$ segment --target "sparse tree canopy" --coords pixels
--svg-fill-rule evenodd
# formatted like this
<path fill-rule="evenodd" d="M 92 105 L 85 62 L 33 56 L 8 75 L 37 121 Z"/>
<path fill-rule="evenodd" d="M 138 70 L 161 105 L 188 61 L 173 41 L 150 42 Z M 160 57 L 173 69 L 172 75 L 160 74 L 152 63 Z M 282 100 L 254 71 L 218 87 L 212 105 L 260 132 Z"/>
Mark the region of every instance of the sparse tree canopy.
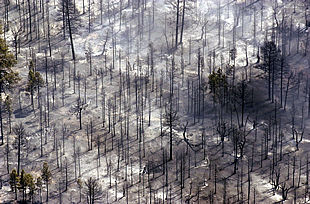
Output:
<path fill-rule="evenodd" d="M 2 93 L 6 87 L 10 88 L 12 84 L 13 84 L 17 83 L 20 79 L 17 71 L 16 73 L 12 68 L 16 63 L 16 61 L 14 55 L 10 52 L 5 40 L 4 39 L 0 37 L 0 89 L 0 93 Z M 2 33 L 2 27 L 0 24 L 0 36 Z"/>
<path fill-rule="evenodd" d="M 47 162 L 44 162 L 43 165 L 43 167 L 41 171 L 41 176 L 44 181 L 45 182 L 47 191 L 46 202 L 48 202 L 48 194 L 49 190 L 48 192 L 49 183 L 52 177 L 52 175 Z"/>
<path fill-rule="evenodd" d="M 26 131 L 23 124 L 21 123 L 20 123 L 13 128 L 13 132 L 15 133 L 17 137 L 16 140 L 18 152 L 17 151 L 18 156 L 17 154 L 18 160 L 18 165 L 17 172 L 19 175 L 20 171 L 20 161 L 21 151 L 21 147 L 23 143 L 24 137 L 26 133 Z"/>
<path fill-rule="evenodd" d="M 29 173 L 28 172 L 25 176 L 26 184 L 29 191 L 28 192 L 29 197 L 30 195 L 30 199 L 31 201 L 33 200 L 33 196 L 35 192 L 36 187 L 35 185 L 33 176 Z"/>
<path fill-rule="evenodd" d="M 217 72 L 213 71 L 209 76 L 209 83 L 208 81 L 210 91 L 213 95 L 215 100 L 216 100 L 220 99 L 223 94 L 224 94 L 224 90 L 228 87 L 227 78 L 225 74 L 223 73 L 221 69 L 218 69 Z"/>
<path fill-rule="evenodd" d="M 35 90 L 36 88 L 41 87 L 44 85 L 44 81 L 40 73 L 34 70 L 33 67 L 33 63 L 31 60 L 30 64 L 30 68 L 28 76 L 27 90 L 31 92 Z"/>
<path fill-rule="evenodd" d="M 10 113 L 12 112 L 12 97 L 11 99 L 10 95 L 7 95 L 4 102 L 4 107 L 7 112 Z"/>
<path fill-rule="evenodd" d="M 77 116 L 77 118 L 79 118 L 80 129 L 82 129 L 82 111 L 86 109 L 88 105 L 89 104 L 87 104 L 83 101 L 81 99 L 77 99 L 77 103 L 71 108 L 70 112 L 71 112 Z"/>
<path fill-rule="evenodd" d="M 262 69 L 265 71 L 269 71 L 267 70 L 272 68 L 270 67 L 275 65 L 273 64 L 274 62 L 276 66 L 278 62 L 279 64 L 280 58 L 280 50 L 278 49 L 276 44 L 272 41 L 266 41 L 268 42 L 264 42 L 263 46 L 261 48 L 261 56 L 263 61 L 262 64 Z M 274 68 L 276 68 L 275 66 Z"/>
<path fill-rule="evenodd" d="M 19 186 L 18 184 L 20 190 L 22 193 L 22 200 L 25 201 L 25 197 L 27 185 L 28 180 L 27 182 L 27 179 L 26 174 L 24 170 L 25 169 L 22 169 L 19 182 Z"/>
<path fill-rule="evenodd" d="M 79 203 L 83 204 L 106 203 L 252 203 L 266 202 L 308 203 L 310 199 L 308 140 L 310 115 L 310 19 L 309 0 L 263 1 L 253 0 L 35 0 L 0 0 L 0 23 L 4 28 L 0 35 L 0 203 Z"/>
<path fill-rule="evenodd" d="M 21 123 L 20 123 L 14 127 L 14 133 L 18 136 L 23 136 L 26 132 L 26 131 L 23 124 Z"/>
<path fill-rule="evenodd" d="M 16 192 L 18 181 L 19 183 L 19 177 L 17 173 L 16 169 L 13 169 L 11 173 L 10 174 L 10 184 L 12 191 Z"/>
<path fill-rule="evenodd" d="M 25 203 L 27 199 L 27 193 L 29 196 L 30 202 L 31 200 L 32 202 L 35 189 L 36 186 L 35 185 L 33 177 L 30 173 L 27 173 L 23 170 L 22 170 L 20 175 L 18 175 L 16 170 L 14 168 L 10 174 L 10 183 L 12 191 L 16 192 L 15 193 L 15 201 L 17 198 L 17 189 L 19 189 L 22 193 L 22 203 Z"/>
<path fill-rule="evenodd" d="M 173 129 L 177 124 L 179 118 L 178 113 L 173 106 L 171 100 L 170 102 L 166 104 L 165 108 L 164 119 L 164 125 L 167 126 L 168 126 L 169 132 L 170 144 L 170 148 L 169 152 L 170 152 L 169 160 L 172 160 L 173 148 Z"/>
<path fill-rule="evenodd" d="M 261 48 L 261 55 L 262 60 L 261 69 L 265 71 L 268 75 L 267 77 L 268 79 L 268 99 L 272 99 L 272 103 L 274 101 L 274 97 L 275 87 L 276 86 L 275 81 L 280 70 L 281 69 L 279 68 L 284 66 L 280 66 L 281 62 L 281 56 L 280 51 L 274 41 L 266 41 L 268 42 L 264 42 L 263 46 Z M 281 78 L 283 74 L 283 67 L 281 70 Z"/>
<path fill-rule="evenodd" d="M 90 204 L 94 204 L 96 200 L 100 199 L 102 195 L 102 191 L 99 182 L 91 177 L 86 180 L 88 181 L 85 181 L 85 184 L 87 196 L 87 203 Z"/>
<path fill-rule="evenodd" d="M 47 162 L 44 162 L 43 167 L 41 173 L 42 178 L 45 182 L 49 182 L 51 179 L 52 175 Z"/>
<path fill-rule="evenodd" d="M 36 186 L 40 188 L 42 187 L 42 178 L 39 176 L 36 181 Z"/>
<path fill-rule="evenodd" d="M 10 89 L 13 84 L 17 83 L 20 79 L 17 71 L 16 73 L 12 68 L 16 63 L 15 57 L 14 56 L 9 50 L 5 40 L 4 39 L 0 37 L 0 96 L 2 99 L 2 94 L 6 89 Z M 4 142 L 4 137 L 2 119 L 2 108 L 1 101 L 3 100 L 0 100 L 0 119 L 1 137 L 2 139 L 1 144 L 5 143 Z M 2 27 L 0 23 L 0 36 L 2 33 Z"/>

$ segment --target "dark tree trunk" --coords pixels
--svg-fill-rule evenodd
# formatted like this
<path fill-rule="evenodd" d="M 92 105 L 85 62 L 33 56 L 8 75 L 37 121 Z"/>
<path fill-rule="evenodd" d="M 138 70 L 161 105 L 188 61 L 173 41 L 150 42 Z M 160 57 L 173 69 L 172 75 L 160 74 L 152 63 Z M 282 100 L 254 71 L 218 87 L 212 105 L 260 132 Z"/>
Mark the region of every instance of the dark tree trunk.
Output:
<path fill-rule="evenodd" d="M 71 21 L 69 13 L 69 4 L 68 0 L 67 0 L 66 4 L 67 12 L 66 10 L 68 22 L 69 34 L 71 45 L 72 56 L 74 63 L 75 61 L 75 54 L 73 40 L 71 26 Z M 84 2 L 84 0 L 83 0 L 83 4 Z M 84 7 L 83 8 L 84 10 Z"/>
<path fill-rule="evenodd" d="M 185 14 L 186 0 L 183 0 L 183 4 L 182 19 L 181 33 L 180 36 L 180 44 L 182 44 L 183 40 L 183 36 L 184 26 Z"/>
<path fill-rule="evenodd" d="M 178 42 L 178 38 L 179 24 L 179 12 L 180 8 L 179 10 L 180 4 L 180 0 L 177 0 L 177 8 L 176 23 L 176 29 L 175 44 L 175 48 L 177 48 Z"/>

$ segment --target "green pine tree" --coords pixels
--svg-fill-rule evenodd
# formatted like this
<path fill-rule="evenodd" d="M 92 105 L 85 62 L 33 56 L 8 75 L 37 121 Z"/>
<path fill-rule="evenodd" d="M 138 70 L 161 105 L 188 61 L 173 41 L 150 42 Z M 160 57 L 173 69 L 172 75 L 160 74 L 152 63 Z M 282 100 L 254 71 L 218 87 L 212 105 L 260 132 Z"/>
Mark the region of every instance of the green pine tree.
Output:
<path fill-rule="evenodd" d="M 15 59 L 13 54 L 10 52 L 5 40 L 4 39 L 0 37 L 0 94 L 2 97 L 2 93 L 7 89 L 11 89 L 13 84 L 16 84 L 20 79 L 18 73 L 11 68 L 17 63 Z M 0 101 L 0 125 L 1 141 L 1 145 L 5 144 L 4 143 L 3 123 L 2 120 L 2 110 L 1 99 Z M 0 36 L 2 33 L 2 27 L 0 24 Z"/>
<path fill-rule="evenodd" d="M 44 85 L 44 81 L 43 78 L 40 73 L 34 70 L 34 65 L 32 61 L 30 61 L 28 77 L 27 90 L 31 95 L 31 103 L 33 106 L 33 101 L 34 91 L 37 90 L 38 90 L 39 93 L 39 88 L 43 86 Z"/>
<path fill-rule="evenodd" d="M 223 73 L 221 69 L 218 69 L 217 72 L 214 71 L 209 75 L 208 80 L 209 78 L 209 83 L 208 81 L 210 92 L 211 92 L 213 96 L 215 101 L 220 102 L 220 101 L 223 97 L 224 93 L 228 87 L 228 84 L 226 75 Z"/>
<path fill-rule="evenodd" d="M 13 169 L 11 173 L 10 174 L 10 183 L 9 181 L 12 191 L 15 192 L 15 201 L 17 198 L 17 187 L 19 183 L 19 177 L 16 170 L 17 169 Z"/>
<path fill-rule="evenodd" d="M 42 178 L 40 177 L 38 177 L 35 184 L 37 188 L 37 189 L 39 192 L 40 198 L 40 202 L 42 202 Z"/>
<path fill-rule="evenodd" d="M 29 191 L 28 191 L 29 193 L 28 194 L 31 202 L 33 201 L 33 197 L 35 190 L 35 185 L 33 176 L 29 173 L 28 172 L 25 176 L 25 180 L 26 186 L 27 187 Z"/>
<path fill-rule="evenodd" d="M 25 201 L 26 189 L 27 187 L 26 174 L 24 170 L 25 169 L 22 169 L 20 177 L 19 185 L 18 186 L 20 190 L 22 193 L 22 201 Z"/>
<path fill-rule="evenodd" d="M 52 175 L 47 162 L 44 162 L 43 167 L 41 171 L 42 175 L 41 173 L 42 178 L 46 185 L 47 191 L 46 202 L 48 202 L 48 190 L 49 182 L 51 179 Z"/>

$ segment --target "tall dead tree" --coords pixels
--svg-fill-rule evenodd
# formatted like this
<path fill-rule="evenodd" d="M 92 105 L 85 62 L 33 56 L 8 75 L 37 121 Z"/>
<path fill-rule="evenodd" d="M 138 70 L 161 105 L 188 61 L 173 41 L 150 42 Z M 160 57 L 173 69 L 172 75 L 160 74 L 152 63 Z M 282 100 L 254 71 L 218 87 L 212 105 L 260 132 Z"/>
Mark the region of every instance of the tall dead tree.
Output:
<path fill-rule="evenodd" d="M 180 44 L 184 43 L 183 42 L 183 34 L 184 30 L 185 16 L 186 1 L 187 0 L 183 0 L 183 4 L 182 7 L 183 5 L 182 12 L 182 22 L 181 29 L 180 40 Z"/>
<path fill-rule="evenodd" d="M 17 157 L 18 161 L 17 163 L 18 163 L 17 173 L 19 176 L 20 170 L 20 165 L 21 161 L 20 163 L 21 152 L 22 140 L 26 139 L 24 137 L 26 133 L 26 131 L 24 125 L 21 123 L 20 123 L 13 128 L 13 132 L 17 135 L 17 146 L 18 150 L 17 155 L 18 153 Z"/>
<path fill-rule="evenodd" d="M 72 32 L 72 28 L 70 14 L 69 4 L 69 0 L 65 0 L 66 4 L 66 12 L 68 24 L 69 34 L 71 46 L 72 56 L 74 62 L 75 60 L 75 54 L 73 41 Z"/>
<path fill-rule="evenodd" d="M 177 5 L 176 9 L 177 9 L 176 13 L 177 11 L 176 16 L 176 28 L 175 43 L 175 48 L 177 48 L 178 44 L 178 40 L 179 26 L 179 22 L 180 8 L 180 0 L 177 0 Z"/>

